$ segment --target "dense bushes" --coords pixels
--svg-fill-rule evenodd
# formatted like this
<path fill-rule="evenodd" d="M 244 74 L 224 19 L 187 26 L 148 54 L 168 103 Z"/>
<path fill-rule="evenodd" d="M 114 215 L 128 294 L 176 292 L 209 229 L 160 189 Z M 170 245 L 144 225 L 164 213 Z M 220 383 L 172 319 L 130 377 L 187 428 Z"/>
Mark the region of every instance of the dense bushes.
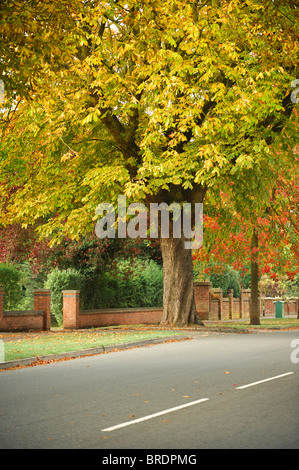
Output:
<path fill-rule="evenodd" d="M 227 294 L 228 289 L 233 289 L 234 297 L 239 297 L 241 290 L 241 286 L 239 278 L 239 273 L 229 266 L 227 266 L 226 269 L 220 270 L 213 270 L 210 274 L 210 281 L 213 288 L 222 288 L 224 294 Z"/>
<path fill-rule="evenodd" d="M 65 270 L 59 270 L 58 268 L 54 268 L 48 275 L 45 284 L 45 288 L 51 289 L 51 317 L 52 324 L 61 325 L 63 321 L 63 297 L 62 290 L 82 290 L 82 274 L 78 271 L 72 268 Z"/>
<path fill-rule="evenodd" d="M 93 266 L 82 269 L 69 268 L 63 270 L 56 267 L 49 272 L 47 276 L 41 273 L 34 277 L 30 268 L 29 264 L 25 263 L 17 265 L 0 264 L 0 286 L 5 289 L 4 304 L 4 310 L 29 310 L 33 308 L 33 293 L 34 289 L 43 287 L 51 289 L 51 298 L 52 326 L 62 325 L 63 319 L 63 290 L 80 290 L 80 309 L 113 308 L 144 307 L 158 307 L 163 305 L 163 274 L 162 267 L 153 260 L 136 258 L 132 259 L 118 259 L 113 263 L 108 265 L 104 272 Z"/>
<path fill-rule="evenodd" d="M 126 260 L 119 261 L 115 269 L 105 274 L 105 280 L 99 307 L 123 308 L 130 307 L 140 307 L 163 306 L 163 274 L 162 267 L 158 265 L 152 260 L 143 260 L 137 259 L 133 262 Z"/>
<path fill-rule="evenodd" d="M 158 306 L 162 306 L 163 302 L 163 276 L 162 267 L 158 265 L 152 260 L 143 260 L 137 259 L 132 261 L 126 260 L 120 260 L 112 267 L 104 273 L 98 272 L 96 268 L 92 268 L 81 270 L 77 270 L 72 268 L 65 270 L 54 269 L 48 275 L 45 287 L 51 289 L 51 300 L 52 322 L 58 325 L 62 325 L 62 290 L 80 290 L 80 309 L 109 308 L 145 307 Z"/>
<path fill-rule="evenodd" d="M 212 288 L 221 288 L 225 296 L 227 293 L 228 289 L 233 289 L 234 297 L 239 297 L 241 290 L 241 280 L 239 272 L 235 270 L 229 265 L 219 265 L 216 263 L 211 263 L 207 265 L 203 264 L 198 261 L 195 261 L 194 266 L 194 279 L 204 281 L 202 280 L 210 281 Z"/>
<path fill-rule="evenodd" d="M 46 275 L 42 272 L 34 277 L 29 265 L 25 264 L 17 266 L 0 264 L 0 282 L 5 288 L 5 310 L 24 310 L 33 308 L 33 289 L 46 287 L 51 290 L 52 325 L 62 325 L 63 319 L 63 290 L 80 290 L 80 308 L 85 309 L 145 307 L 163 307 L 163 271 L 162 266 L 152 259 L 138 257 L 134 258 L 117 258 L 113 261 L 109 261 L 103 270 L 103 264 L 99 267 L 92 265 L 81 267 L 71 267 L 64 269 L 54 268 Z M 239 273 L 229 266 L 220 266 L 213 264 L 204 267 L 195 264 L 195 280 L 203 280 L 203 276 L 211 282 L 213 288 L 221 288 L 226 296 L 227 289 L 233 289 L 235 297 L 239 296 L 241 288 Z"/>
<path fill-rule="evenodd" d="M 0 263 L 0 286 L 4 288 L 4 310 L 12 310 L 17 308 L 19 302 L 21 301 L 22 295 L 21 274 L 17 267 L 10 264 Z"/>

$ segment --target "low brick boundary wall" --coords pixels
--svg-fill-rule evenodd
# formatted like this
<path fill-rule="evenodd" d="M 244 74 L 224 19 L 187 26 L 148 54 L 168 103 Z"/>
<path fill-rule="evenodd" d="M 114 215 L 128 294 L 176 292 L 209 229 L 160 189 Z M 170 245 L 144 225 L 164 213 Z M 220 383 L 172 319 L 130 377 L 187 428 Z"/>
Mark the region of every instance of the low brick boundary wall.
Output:
<path fill-rule="evenodd" d="M 79 305 L 80 290 L 70 290 L 68 291 L 63 291 L 63 328 L 70 329 L 132 324 L 159 324 L 162 317 L 163 308 L 139 308 L 80 310 Z M 211 282 L 194 282 L 194 289 L 195 303 L 199 317 L 204 320 L 222 320 L 249 319 L 251 294 L 250 289 L 243 289 L 238 299 L 233 297 L 233 290 L 229 290 L 227 297 L 224 297 L 222 289 L 211 289 Z M 271 299 L 267 298 L 260 298 L 260 308 L 261 316 L 275 316 L 275 302 L 282 299 L 275 298 Z M 290 303 L 285 303 L 285 315 L 294 315 L 298 313 L 298 299 L 291 299 Z"/>
<path fill-rule="evenodd" d="M 211 308 L 209 318 L 211 320 L 231 320 L 244 318 L 245 319 L 249 318 L 251 293 L 249 289 L 243 289 L 240 294 L 239 298 L 234 298 L 232 289 L 228 290 L 227 297 L 224 297 L 222 289 L 210 289 Z"/>
<path fill-rule="evenodd" d="M 63 328 L 70 329 L 131 324 L 159 324 L 162 317 L 163 307 L 113 309 L 79 310 L 79 298 L 80 292 L 76 290 L 63 291 Z M 194 282 L 194 292 L 196 308 L 199 315 L 203 320 L 219 320 L 249 318 L 250 300 L 250 289 L 242 290 L 239 298 L 234 298 L 232 290 L 228 292 L 228 296 L 224 297 L 221 289 L 211 289 L 211 282 Z M 0 289 L 0 331 L 8 331 L 49 330 L 51 326 L 51 291 L 47 289 L 41 289 L 34 291 L 34 309 L 29 311 L 4 311 L 4 289 Z M 261 305 L 261 317 L 275 316 L 275 303 L 284 299 L 267 297 L 260 299 Z M 292 298 L 284 303 L 284 315 L 298 315 L 299 302 L 297 298 Z"/>
<path fill-rule="evenodd" d="M 250 302 L 251 293 L 249 289 L 244 289 L 242 290 L 239 298 L 234 298 L 232 289 L 228 291 L 227 297 L 224 297 L 222 289 L 211 289 L 211 283 L 206 281 L 207 282 L 194 282 L 194 289 L 195 301 L 197 312 L 201 319 L 206 320 L 225 320 L 232 319 L 249 318 Z"/>
<path fill-rule="evenodd" d="M 38 330 L 44 330 L 44 313 L 41 311 L 35 311 L 15 311 L 3 312 L 3 316 L 0 327 L 2 331 L 15 331 Z"/>
<path fill-rule="evenodd" d="M 285 316 L 290 315 L 298 315 L 299 303 L 299 302 L 298 298 L 291 298 L 286 301 L 282 298 L 276 297 L 266 297 L 263 299 L 264 303 L 264 315 L 267 316 L 271 316 L 275 315 L 275 303 L 279 301 L 283 301 L 284 303 L 284 314 Z"/>
<path fill-rule="evenodd" d="M 234 299 L 232 290 L 228 290 L 228 296 L 224 298 L 222 289 L 210 289 L 210 304 L 211 306 L 208 318 L 210 320 L 217 320 L 242 319 L 240 318 L 248 319 L 250 312 L 250 305 L 251 293 L 250 289 L 243 289 L 239 297 Z M 288 301 L 284 301 L 283 298 L 277 298 L 263 297 L 260 297 L 260 317 L 271 317 L 275 316 L 275 305 L 277 301 L 283 301 L 284 303 L 284 316 L 293 315 L 298 315 L 299 303 L 297 298 L 289 298 Z"/>
<path fill-rule="evenodd" d="M 4 311 L 3 307 L 4 303 L 4 289 L 0 289 L 0 331 L 17 331 L 40 330 L 46 331 L 50 329 L 51 323 L 51 291 L 46 289 L 41 289 L 34 291 L 34 306 L 33 310 L 23 311 Z"/>
<path fill-rule="evenodd" d="M 117 308 L 113 309 L 104 309 L 80 310 L 79 305 L 79 299 L 80 291 L 76 290 L 71 290 L 67 291 L 63 291 L 63 329 L 72 329 L 94 327 L 112 326 L 129 324 L 133 325 L 140 324 L 159 324 L 163 313 L 163 308 L 155 307 L 128 308 L 122 309 Z"/>
<path fill-rule="evenodd" d="M 209 319 L 211 310 L 211 297 L 210 293 L 211 289 L 211 282 L 194 282 L 194 292 L 195 304 L 198 315 L 203 320 Z"/>
<path fill-rule="evenodd" d="M 91 327 L 94 326 L 101 327 L 105 326 L 122 325 L 155 324 L 159 324 L 162 318 L 163 308 L 127 308 L 125 309 L 87 310 L 79 312 L 79 328 Z"/>

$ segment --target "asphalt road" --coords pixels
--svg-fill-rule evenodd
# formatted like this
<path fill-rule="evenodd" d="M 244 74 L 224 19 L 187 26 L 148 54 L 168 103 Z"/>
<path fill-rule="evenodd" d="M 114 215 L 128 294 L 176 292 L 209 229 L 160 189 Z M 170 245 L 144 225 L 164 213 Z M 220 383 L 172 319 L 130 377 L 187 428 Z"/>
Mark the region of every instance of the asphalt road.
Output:
<path fill-rule="evenodd" d="M 0 372 L 0 449 L 9 449 L 134 449 L 299 449 L 299 355 L 291 344 L 297 338 L 299 348 L 299 330 L 282 332 L 243 334 L 199 334 L 191 340 L 175 343 L 169 343 L 76 359 L 64 362 L 9 371 Z"/>

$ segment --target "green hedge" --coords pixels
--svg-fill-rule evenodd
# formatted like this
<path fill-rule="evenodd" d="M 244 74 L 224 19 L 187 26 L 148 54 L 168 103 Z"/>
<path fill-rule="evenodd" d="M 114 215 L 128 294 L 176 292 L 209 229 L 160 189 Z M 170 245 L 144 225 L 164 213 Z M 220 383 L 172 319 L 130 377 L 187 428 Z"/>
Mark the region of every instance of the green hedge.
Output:
<path fill-rule="evenodd" d="M 13 265 L 2 263 L 0 263 L 0 286 L 4 288 L 4 310 L 12 310 L 16 309 L 23 296 L 21 281 L 21 274 L 17 268 Z"/>
<path fill-rule="evenodd" d="M 101 289 L 102 297 L 99 302 L 99 307 L 116 308 L 139 307 L 159 307 L 163 305 L 163 272 L 162 267 L 153 261 L 136 260 L 134 263 L 127 261 L 122 261 L 118 263 L 116 272 L 112 273 L 106 273 L 103 280 L 103 289 Z"/>
<path fill-rule="evenodd" d="M 80 309 L 113 308 L 144 307 L 159 307 L 163 305 L 163 274 L 162 267 L 157 264 L 152 260 L 141 260 L 137 259 L 132 261 L 123 260 L 119 260 L 114 267 L 103 273 L 99 273 L 96 268 L 90 268 L 83 271 L 73 269 L 61 270 L 56 268 L 49 273 L 45 287 L 52 290 L 51 297 L 52 323 L 57 325 L 61 325 L 63 320 L 63 309 L 62 290 L 80 290 Z"/>
<path fill-rule="evenodd" d="M 221 288 L 225 296 L 227 293 L 228 289 L 233 289 L 234 297 L 239 297 L 241 290 L 240 274 L 230 266 L 225 264 L 221 265 L 214 262 L 207 264 L 202 263 L 198 261 L 194 261 L 194 280 L 203 280 L 210 281 L 212 288 Z M 205 273 L 207 269 L 208 274 Z"/>
<path fill-rule="evenodd" d="M 213 288 L 222 288 L 224 295 L 228 294 L 227 293 L 228 289 L 233 289 L 234 297 L 239 297 L 241 291 L 241 287 L 239 273 L 229 266 L 224 266 L 223 269 L 218 270 L 217 267 L 210 273 L 209 277 Z"/>
<path fill-rule="evenodd" d="M 57 267 L 48 274 L 47 279 L 45 283 L 45 288 L 51 289 L 51 324 L 61 326 L 63 322 L 63 297 L 62 290 L 82 290 L 82 274 L 74 269 L 60 270 Z"/>

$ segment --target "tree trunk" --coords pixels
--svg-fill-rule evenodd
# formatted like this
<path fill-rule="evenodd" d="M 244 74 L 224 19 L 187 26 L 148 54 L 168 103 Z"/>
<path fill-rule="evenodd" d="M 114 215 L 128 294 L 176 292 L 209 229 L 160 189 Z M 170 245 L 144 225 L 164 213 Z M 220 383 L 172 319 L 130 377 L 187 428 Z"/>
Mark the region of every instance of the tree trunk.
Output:
<path fill-rule="evenodd" d="M 250 325 L 260 325 L 260 307 L 258 285 L 259 287 L 259 281 L 258 258 L 258 234 L 254 228 L 251 243 L 251 291 L 250 314 Z"/>
<path fill-rule="evenodd" d="M 184 244 L 185 238 L 160 238 L 160 245 L 163 262 L 163 313 L 161 325 L 184 326 L 191 324 L 204 325 L 198 316 L 195 306 L 193 275 L 192 249 L 186 249 Z"/>

